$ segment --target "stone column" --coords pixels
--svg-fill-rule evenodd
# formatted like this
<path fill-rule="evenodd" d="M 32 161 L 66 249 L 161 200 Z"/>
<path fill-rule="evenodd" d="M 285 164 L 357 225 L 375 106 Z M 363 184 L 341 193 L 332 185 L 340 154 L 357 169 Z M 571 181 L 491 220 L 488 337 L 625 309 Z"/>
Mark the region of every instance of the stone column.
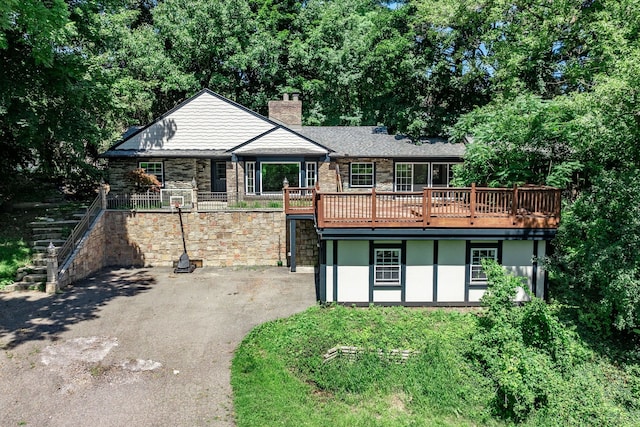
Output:
<path fill-rule="evenodd" d="M 198 201 L 198 187 L 197 182 L 195 176 L 194 177 L 191 182 L 192 190 L 192 210 L 193 212 L 197 212 L 198 208 L 197 209 Z"/>
<path fill-rule="evenodd" d="M 58 258 L 57 260 L 58 249 L 51 242 L 47 248 L 47 272 L 46 293 L 50 294 L 54 294 L 59 291 L 58 280 Z"/>

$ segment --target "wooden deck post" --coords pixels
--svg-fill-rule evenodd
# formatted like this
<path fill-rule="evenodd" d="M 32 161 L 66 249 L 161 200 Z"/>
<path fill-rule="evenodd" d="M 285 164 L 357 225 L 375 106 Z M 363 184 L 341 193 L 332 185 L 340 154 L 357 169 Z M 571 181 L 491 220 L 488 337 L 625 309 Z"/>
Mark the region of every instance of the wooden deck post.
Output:
<path fill-rule="evenodd" d="M 423 215 L 423 225 L 425 228 L 430 224 L 431 208 L 432 191 L 431 188 L 425 187 L 423 189 L 422 211 Z"/>
<path fill-rule="evenodd" d="M 471 184 L 470 201 L 470 224 L 473 225 L 474 223 L 475 214 L 476 208 L 476 186 L 475 182 Z"/>
<path fill-rule="evenodd" d="M 290 207 L 290 202 L 289 198 L 290 198 L 289 188 L 285 186 L 283 194 L 284 200 L 284 209 L 285 213 L 289 213 Z"/>
<path fill-rule="evenodd" d="M 515 226 L 518 209 L 518 189 L 517 184 L 514 184 L 513 189 L 512 211 L 511 213 L 512 215 L 512 221 Z"/>
<path fill-rule="evenodd" d="M 376 215 L 376 191 L 375 187 L 372 188 L 371 197 L 371 227 L 375 229 Z"/>
<path fill-rule="evenodd" d="M 314 202 L 315 215 L 317 220 L 317 224 L 316 224 L 318 228 L 325 228 L 324 207 L 324 200 L 322 194 L 318 193 L 315 193 Z"/>

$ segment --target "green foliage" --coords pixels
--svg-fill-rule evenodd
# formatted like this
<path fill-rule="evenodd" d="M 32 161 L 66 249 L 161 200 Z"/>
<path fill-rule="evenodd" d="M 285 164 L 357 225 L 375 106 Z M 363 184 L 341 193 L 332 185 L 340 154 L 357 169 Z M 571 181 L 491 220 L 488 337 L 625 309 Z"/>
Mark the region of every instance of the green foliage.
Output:
<path fill-rule="evenodd" d="M 587 191 L 582 192 L 576 201 L 569 208 L 564 216 L 557 239 L 558 245 L 564 250 L 557 252 L 554 260 L 560 285 L 559 296 L 571 304 L 582 306 L 579 315 L 585 325 L 607 335 L 612 329 L 629 333 L 640 326 L 640 183 L 638 168 L 622 171 L 614 170 L 600 174 L 600 182 Z"/>
<path fill-rule="evenodd" d="M 556 308 L 536 299 L 521 307 L 514 306 L 511 299 L 521 280 L 504 274 L 501 267 L 486 265 L 494 285 L 485 300 L 486 307 L 484 314 L 373 307 L 360 309 L 337 306 L 311 308 L 302 313 L 258 326 L 247 335 L 237 350 L 232 365 L 232 381 L 236 419 L 238 426 L 286 425 L 324 426 L 328 425 L 369 426 L 495 425 L 556 426 L 574 425 L 591 426 L 635 426 L 640 422 L 639 368 L 636 363 L 600 359 L 586 348 L 579 338 L 558 320 Z M 335 345 L 348 345 L 370 350 L 358 357 L 340 356 L 325 362 L 322 355 Z M 388 358 L 378 357 L 377 350 L 387 351 L 394 348 L 420 350 L 419 354 L 409 358 L 405 364 L 391 363 Z"/>
<path fill-rule="evenodd" d="M 125 179 L 131 183 L 135 187 L 137 192 L 143 192 L 148 191 L 159 192 L 160 190 L 161 184 L 155 175 L 146 173 L 143 168 L 137 168 L 131 171 L 130 171 L 125 174 Z"/>
<path fill-rule="evenodd" d="M 401 308 L 382 308 L 356 309 L 337 306 L 325 308 L 315 307 L 293 317 L 261 325 L 248 335 L 236 352 L 232 366 L 232 382 L 238 426 L 285 425 L 304 425 L 407 426 L 493 424 L 486 409 L 489 383 L 469 369 L 469 364 L 464 360 L 463 349 L 472 331 L 473 318 L 455 313 L 431 312 Z M 322 355 L 335 345 L 353 345 L 370 350 L 353 359 L 343 355 L 324 363 Z M 387 358 L 378 356 L 377 349 L 387 351 L 396 348 L 421 350 L 404 364 L 393 363 Z"/>
<path fill-rule="evenodd" d="M 31 254 L 29 248 L 23 240 L 6 239 L 2 238 L 0 241 L 0 289 L 14 282 L 16 271 L 29 263 Z"/>
<path fill-rule="evenodd" d="M 549 407 L 554 397 L 559 393 L 564 379 L 562 373 L 569 372 L 586 357 L 586 352 L 574 344 L 575 336 L 565 329 L 552 312 L 552 308 L 543 301 L 529 294 L 531 301 L 522 307 L 514 305 L 514 298 L 518 287 L 522 287 L 521 279 L 506 273 L 503 268 L 493 261 L 486 260 L 482 262 L 488 278 L 489 287 L 481 301 L 487 312 L 479 319 L 478 333 L 473 336 L 471 355 L 494 382 L 496 389 L 492 407 L 497 415 L 518 422 L 526 420 L 532 413 Z"/>

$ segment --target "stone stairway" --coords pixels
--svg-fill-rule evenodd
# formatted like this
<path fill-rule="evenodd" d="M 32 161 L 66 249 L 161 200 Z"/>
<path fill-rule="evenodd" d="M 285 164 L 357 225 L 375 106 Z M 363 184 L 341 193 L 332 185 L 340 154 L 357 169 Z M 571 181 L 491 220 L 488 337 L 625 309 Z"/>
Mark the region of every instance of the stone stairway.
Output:
<path fill-rule="evenodd" d="M 47 279 L 47 248 L 51 242 L 55 247 L 59 247 L 63 245 L 75 226 L 79 223 L 84 214 L 81 209 L 87 210 L 85 206 L 69 212 L 63 210 L 53 209 L 46 217 L 41 217 L 36 221 L 29 223 L 32 231 L 31 249 L 33 254 L 31 265 L 20 268 L 17 272 L 15 282 L 11 285 L 5 286 L 6 291 L 16 290 L 37 289 L 43 289 Z"/>

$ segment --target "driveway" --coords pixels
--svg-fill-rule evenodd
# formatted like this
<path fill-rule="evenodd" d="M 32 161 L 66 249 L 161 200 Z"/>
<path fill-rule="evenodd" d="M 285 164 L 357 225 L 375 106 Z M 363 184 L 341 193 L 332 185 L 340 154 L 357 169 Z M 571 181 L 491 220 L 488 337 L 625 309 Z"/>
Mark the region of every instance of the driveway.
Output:
<path fill-rule="evenodd" d="M 234 351 L 244 336 L 256 325 L 302 311 L 315 303 L 315 290 L 312 272 L 289 273 L 286 268 L 265 267 L 234 269 L 199 268 L 193 274 L 175 274 L 169 268 L 125 269 L 103 272 L 58 295 L 50 297 L 36 292 L 0 294 L 0 409 L 2 426 L 233 426 L 232 391 L 230 385 L 230 364 Z"/>

